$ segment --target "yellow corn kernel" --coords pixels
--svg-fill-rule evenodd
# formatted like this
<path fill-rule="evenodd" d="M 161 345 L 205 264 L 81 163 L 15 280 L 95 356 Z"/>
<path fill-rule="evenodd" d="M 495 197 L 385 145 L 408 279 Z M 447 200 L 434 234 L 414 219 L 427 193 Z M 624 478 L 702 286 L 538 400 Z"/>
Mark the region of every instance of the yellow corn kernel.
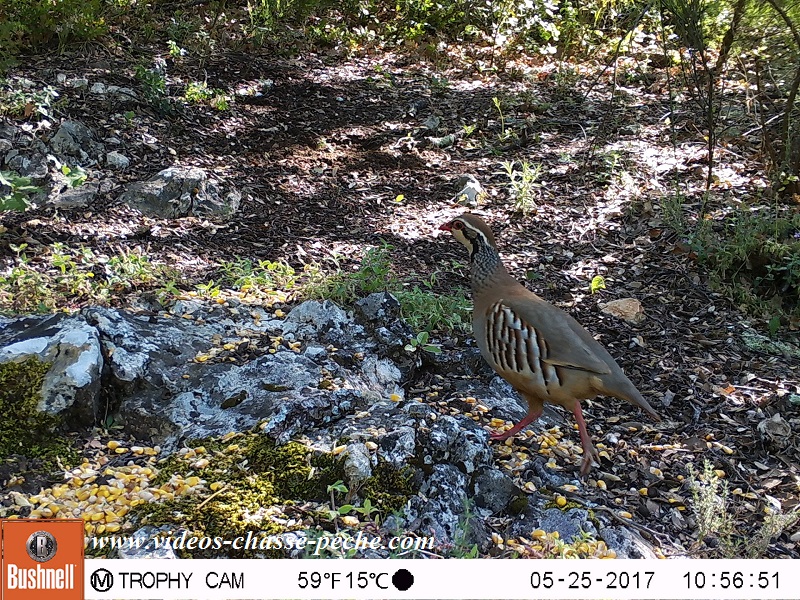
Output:
<path fill-rule="evenodd" d="M 566 505 L 567 501 L 565 497 L 559 495 L 556 499 L 556 503 L 558 507 L 562 508 Z"/>

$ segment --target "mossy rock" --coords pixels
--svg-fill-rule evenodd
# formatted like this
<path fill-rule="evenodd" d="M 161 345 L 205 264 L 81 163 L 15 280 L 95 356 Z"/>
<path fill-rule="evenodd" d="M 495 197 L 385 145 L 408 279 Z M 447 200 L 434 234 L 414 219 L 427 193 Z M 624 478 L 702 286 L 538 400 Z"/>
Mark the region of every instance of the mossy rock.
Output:
<path fill-rule="evenodd" d="M 4 415 L 0 423 L 0 459 L 6 459 L 15 455 L 20 455 L 30 459 L 42 459 L 47 463 L 55 461 L 56 457 L 62 457 L 62 462 L 73 463 L 77 458 L 77 454 L 66 438 L 54 435 L 62 423 L 57 416 L 42 412 L 38 409 L 45 377 L 50 368 L 50 364 L 41 361 L 36 357 L 31 357 L 21 362 L 8 362 L 0 364 L 0 414 Z"/>
<path fill-rule="evenodd" d="M 174 474 L 186 475 L 190 473 L 219 486 L 217 491 L 191 498 L 183 498 L 170 502 L 141 505 L 133 511 L 138 524 L 164 525 L 171 524 L 189 529 L 195 536 L 226 539 L 251 533 L 258 536 L 283 533 L 291 529 L 277 523 L 274 517 L 284 510 L 290 511 L 294 505 L 308 501 L 322 502 L 329 497 L 327 486 L 343 476 L 342 462 L 327 454 L 314 456 L 311 449 L 294 441 L 280 446 L 263 434 L 249 432 L 224 441 L 217 438 L 194 440 L 186 445 L 195 448 L 203 446 L 209 462 L 207 466 L 196 470 L 178 454 L 159 465 L 160 473 L 154 484 L 165 483 Z M 226 548 L 222 551 L 233 557 L 252 557 L 255 551 Z M 207 553 L 192 551 L 192 557 L 218 557 L 220 550 L 211 550 Z M 259 556 L 284 557 L 278 550 L 257 551 Z"/>
<path fill-rule="evenodd" d="M 153 485 L 163 484 L 176 474 L 183 477 L 196 476 L 206 481 L 209 490 L 195 496 L 183 496 L 173 501 L 138 505 L 131 514 L 137 525 L 170 525 L 187 529 L 195 536 L 228 539 L 250 533 L 259 537 L 284 533 L 291 530 L 327 527 L 332 524 L 323 508 L 330 499 L 328 486 L 345 477 L 341 455 L 321 453 L 295 442 L 279 446 L 270 438 L 258 432 L 232 436 L 194 440 L 186 445 L 191 448 L 205 448 L 201 455 L 209 461 L 201 468 L 195 468 L 197 456 L 187 460 L 177 453 L 158 465 L 160 472 Z M 396 469 L 387 463 L 380 463 L 360 489 L 352 491 L 364 499 L 369 499 L 381 514 L 387 515 L 402 508 L 414 492 L 411 469 Z M 185 557 L 219 557 L 220 551 L 232 557 L 272 556 L 283 557 L 281 550 L 238 550 L 228 547 L 221 549 L 182 551 Z M 290 516 L 296 524 L 288 528 L 280 523 L 288 521 Z M 308 502 L 311 508 L 299 509 Z"/>
<path fill-rule="evenodd" d="M 413 481 L 413 469 L 408 466 L 398 469 L 386 462 L 380 461 L 373 471 L 373 475 L 366 480 L 360 491 L 360 495 L 369 499 L 379 510 L 384 516 L 402 509 L 415 492 Z"/>

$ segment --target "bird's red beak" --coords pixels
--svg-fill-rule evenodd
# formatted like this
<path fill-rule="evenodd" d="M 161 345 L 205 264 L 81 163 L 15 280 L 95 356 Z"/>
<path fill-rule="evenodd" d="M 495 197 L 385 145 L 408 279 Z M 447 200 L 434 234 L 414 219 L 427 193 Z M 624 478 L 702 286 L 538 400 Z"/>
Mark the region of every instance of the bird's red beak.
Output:
<path fill-rule="evenodd" d="M 442 224 L 439 228 L 439 230 L 450 231 L 452 230 L 451 222 L 449 222 Z"/>

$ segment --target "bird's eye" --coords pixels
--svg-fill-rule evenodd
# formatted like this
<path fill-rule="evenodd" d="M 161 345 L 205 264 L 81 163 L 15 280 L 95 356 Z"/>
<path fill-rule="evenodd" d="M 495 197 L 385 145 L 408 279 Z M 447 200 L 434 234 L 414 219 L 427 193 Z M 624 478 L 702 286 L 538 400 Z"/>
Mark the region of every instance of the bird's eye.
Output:
<path fill-rule="evenodd" d="M 453 229 L 458 230 L 462 230 L 464 227 L 463 223 L 460 221 L 454 221 L 452 227 Z"/>

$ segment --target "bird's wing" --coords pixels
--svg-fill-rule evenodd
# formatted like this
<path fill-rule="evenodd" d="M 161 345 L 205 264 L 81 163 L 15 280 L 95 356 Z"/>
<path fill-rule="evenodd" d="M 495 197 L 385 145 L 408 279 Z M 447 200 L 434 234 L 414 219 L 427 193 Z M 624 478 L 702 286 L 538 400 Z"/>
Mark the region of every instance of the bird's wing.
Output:
<path fill-rule="evenodd" d="M 535 295 L 519 298 L 512 296 L 493 303 L 487 311 L 486 331 L 487 336 L 499 340 L 525 340 L 529 361 L 535 354 L 538 359 L 554 366 L 561 366 L 601 374 L 607 374 L 611 372 L 609 365 L 597 355 L 572 327 L 582 327 L 564 312 Z"/>

